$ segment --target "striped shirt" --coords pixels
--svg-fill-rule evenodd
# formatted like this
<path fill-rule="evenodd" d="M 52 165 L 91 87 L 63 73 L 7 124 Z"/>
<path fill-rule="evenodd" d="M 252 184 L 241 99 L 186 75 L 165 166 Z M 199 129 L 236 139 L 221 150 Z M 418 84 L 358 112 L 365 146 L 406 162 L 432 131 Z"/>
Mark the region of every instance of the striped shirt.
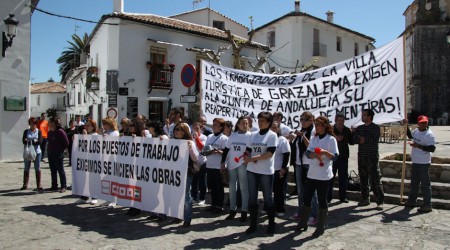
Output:
<path fill-rule="evenodd" d="M 353 135 L 353 139 L 354 143 L 359 145 L 358 148 L 358 154 L 361 155 L 372 155 L 378 157 L 379 157 L 379 146 L 378 146 L 380 135 L 380 128 L 377 124 L 373 123 L 367 125 L 364 124 L 357 127 L 357 128 Z M 360 137 L 364 137 L 365 139 L 365 143 L 361 144 L 359 143 Z"/>

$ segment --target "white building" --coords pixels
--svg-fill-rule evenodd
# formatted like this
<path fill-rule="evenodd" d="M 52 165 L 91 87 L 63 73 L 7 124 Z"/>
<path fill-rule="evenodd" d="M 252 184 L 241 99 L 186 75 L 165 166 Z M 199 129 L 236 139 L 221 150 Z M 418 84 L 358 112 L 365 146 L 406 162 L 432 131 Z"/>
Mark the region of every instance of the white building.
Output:
<path fill-rule="evenodd" d="M 11 46 L 6 49 L 4 57 L 0 55 L 0 95 L 1 99 L 0 104 L 0 161 L 10 161 L 22 159 L 23 149 L 23 145 L 21 140 L 24 129 L 28 128 L 28 119 L 30 115 L 30 107 L 29 103 L 30 97 L 29 91 L 30 73 L 30 47 L 31 25 L 31 16 L 32 12 L 30 6 L 36 6 L 39 0 L 17 0 L 15 1 L 1 1 L 0 14 L 0 32 L 7 32 L 5 24 L 3 20 L 8 18 L 9 14 L 13 14 L 15 19 L 19 21 L 16 35 L 13 39 Z M 2 47 L 6 45 L 2 43 Z"/>
<path fill-rule="evenodd" d="M 333 12 L 327 11 L 327 20 L 323 20 L 300 11 L 300 1 L 295 1 L 294 11 L 288 13 L 278 18 L 255 29 L 254 41 L 266 44 L 273 52 L 266 56 L 272 72 L 276 70 L 292 72 L 299 72 L 301 67 L 312 62 L 316 59 L 313 65 L 315 68 L 327 66 L 353 57 L 366 52 L 374 48 L 373 45 L 374 39 L 368 36 L 333 23 Z"/>
<path fill-rule="evenodd" d="M 46 82 L 42 83 L 35 83 L 30 86 L 30 117 L 40 117 L 41 114 L 46 112 L 49 109 L 55 109 L 60 115 L 61 120 L 63 125 L 64 123 L 65 125 L 66 117 L 61 115 L 65 110 L 64 102 L 66 89 L 66 86 L 63 84 L 55 82 Z"/>
<path fill-rule="evenodd" d="M 176 19 L 188 22 L 206 26 L 213 27 L 218 29 L 223 30 L 227 29 L 231 31 L 231 33 L 237 35 L 241 37 L 247 37 L 248 29 L 247 27 L 228 17 L 216 11 L 209 8 L 203 8 L 171 16 L 169 17 Z"/>
<path fill-rule="evenodd" d="M 133 117 L 138 114 L 144 115 L 151 119 L 164 120 L 170 108 L 175 107 L 180 107 L 184 109 L 185 115 L 194 119 L 200 115 L 199 101 L 190 104 L 180 98 L 184 95 L 192 96 L 198 93 L 199 87 L 196 83 L 190 89 L 183 85 L 181 79 L 181 69 L 187 64 L 194 64 L 198 70 L 200 59 L 207 59 L 204 53 L 185 50 L 190 47 L 198 51 L 210 50 L 217 51 L 220 46 L 229 47 L 230 43 L 225 32 L 216 28 L 209 27 L 180 20 L 149 14 L 141 14 L 123 13 L 123 0 L 116 0 L 114 6 L 114 14 L 104 15 L 90 36 L 90 52 L 88 63 L 90 67 L 95 66 L 97 70 L 96 75 L 99 79 L 99 89 L 93 93 L 105 102 L 93 104 L 93 109 L 99 111 L 96 115 L 101 118 L 115 113 L 107 111 L 112 107 L 117 106 L 118 118 L 127 117 Z M 231 49 L 221 54 L 221 64 L 229 67 L 233 66 Z M 254 55 L 257 47 L 268 48 L 260 44 L 243 49 L 241 55 L 246 56 Z"/>
<path fill-rule="evenodd" d="M 64 114 L 68 123 L 71 119 L 75 119 L 76 116 L 81 116 L 83 119 L 87 113 L 99 123 L 102 117 L 97 114 L 102 114 L 103 104 L 106 100 L 97 95 L 98 87 L 98 83 L 94 84 L 91 82 L 88 83 L 88 76 L 96 70 L 94 67 L 88 69 L 86 64 L 84 63 L 79 67 L 69 71 L 64 80 L 66 87 L 65 104 L 66 110 Z M 99 109 L 94 110 L 94 107 L 101 108 Z"/>

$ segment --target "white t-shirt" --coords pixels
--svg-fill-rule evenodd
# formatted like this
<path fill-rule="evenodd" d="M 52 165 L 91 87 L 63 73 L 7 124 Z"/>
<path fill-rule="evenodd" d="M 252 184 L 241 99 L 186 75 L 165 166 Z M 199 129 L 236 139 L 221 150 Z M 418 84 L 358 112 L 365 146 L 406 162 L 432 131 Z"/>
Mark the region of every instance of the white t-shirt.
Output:
<path fill-rule="evenodd" d="M 282 136 L 286 136 L 293 132 L 293 129 L 292 129 L 286 125 L 281 123 L 280 122 L 280 126 L 281 134 Z"/>
<path fill-rule="evenodd" d="M 256 127 L 251 127 L 249 131 L 252 132 L 256 132 L 260 130 Z"/>
<path fill-rule="evenodd" d="M 210 145 L 215 149 L 222 150 L 226 147 L 227 137 L 221 133 L 217 136 L 213 135 L 215 134 L 210 134 L 207 138 L 205 145 L 205 146 Z M 220 169 L 221 163 L 222 154 L 218 154 L 217 153 L 213 154 L 210 154 L 206 156 L 207 160 L 206 168 L 215 169 Z"/>
<path fill-rule="evenodd" d="M 274 162 L 275 171 L 277 171 L 281 169 L 282 168 L 283 158 L 284 158 L 283 154 L 286 153 L 291 152 L 291 148 L 288 140 L 283 136 L 279 136 L 278 139 L 278 145 L 276 149 L 274 159 L 275 157 Z"/>
<path fill-rule="evenodd" d="M 251 138 L 249 144 L 246 146 L 252 149 L 251 156 L 261 155 L 267 152 L 267 147 L 277 147 L 278 143 L 278 138 L 277 134 L 270 130 L 263 135 L 260 135 L 259 131 L 251 133 Z M 248 171 L 260 174 L 269 175 L 273 175 L 275 170 L 274 169 L 274 158 L 273 156 L 268 159 L 263 160 L 259 160 L 255 162 L 249 162 L 247 165 L 247 171 Z"/>
<path fill-rule="evenodd" d="M 306 153 L 303 154 L 302 160 L 301 162 L 300 157 L 300 151 L 297 147 L 296 154 L 296 165 L 302 165 L 302 163 L 303 161 L 303 165 L 309 165 L 311 161 L 311 159 L 307 158 Z M 313 138 L 316 132 L 315 133 L 315 128 L 314 126 L 311 132 L 311 137 L 309 138 L 310 142 Z M 303 137 L 302 136 L 301 141 L 303 141 Z"/>
<path fill-rule="evenodd" d="M 116 137 L 120 136 L 120 135 L 119 131 L 115 130 L 112 130 L 108 131 L 104 131 L 102 135 L 111 136 L 118 136 Z"/>
<path fill-rule="evenodd" d="M 421 131 L 417 128 L 411 132 L 413 139 L 413 141 L 417 143 L 418 144 L 426 146 L 435 145 L 435 137 L 431 130 L 429 128 L 425 131 Z M 432 153 L 430 152 L 425 151 L 421 149 L 413 147 L 411 151 L 411 157 L 412 163 L 422 164 L 426 164 L 431 163 L 431 161 Z"/>
<path fill-rule="evenodd" d="M 237 132 L 233 132 L 229 138 L 226 144 L 226 146 L 229 150 L 226 161 L 228 170 L 230 170 L 234 169 L 238 167 L 244 163 L 243 159 L 243 155 L 251 138 L 251 134 L 250 132 L 242 133 Z"/>
<path fill-rule="evenodd" d="M 144 132 L 144 136 L 147 138 L 152 138 L 152 136 L 147 128 L 146 130 L 145 128 Z"/>
<path fill-rule="evenodd" d="M 329 180 L 333 177 L 332 168 L 333 163 L 331 159 L 323 155 L 322 160 L 324 165 L 322 166 L 319 165 L 320 163 L 318 159 L 314 158 L 315 159 L 310 159 L 310 163 L 307 177 L 310 179 L 321 180 Z M 326 150 L 334 155 L 339 153 L 336 138 L 328 134 L 324 138 L 320 139 L 318 135 L 313 137 L 310 141 L 310 143 L 307 150 L 314 153 L 316 148 L 320 148 Z"/>
<path fill-rule="evenodd" d="M 76 127 L 85 125 L 86 124 L 82 121 L 78 121 L 80 122 L 75 122 L 74 125 Z"/>

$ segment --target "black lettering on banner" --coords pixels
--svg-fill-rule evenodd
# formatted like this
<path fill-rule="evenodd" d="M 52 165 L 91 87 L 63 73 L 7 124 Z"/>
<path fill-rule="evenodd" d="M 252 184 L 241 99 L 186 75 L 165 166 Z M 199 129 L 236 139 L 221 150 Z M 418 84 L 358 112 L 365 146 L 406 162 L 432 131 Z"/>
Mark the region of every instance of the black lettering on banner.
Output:
<path fill-rule="evenodd" d="M 180 171 L 165 169 L 158 168 L 154 168 L 152 171 L 152 181 L 155 183 L 163 184 L 167 185 L 176 186 L 180 186 L 181 182 L 181 173 Z"/>
<path fill-rule="evenodd" d="M 139 157 L 140 145 L 140 143 L 132 143 L 131 146 L 131 156 L 134 157 Z"/>
<path fill-rule="evenodd" d="M 87 140 L 85 140 L 79 139 L 78 142 L 78 151 L 81 152 L 87 152 Z"/>

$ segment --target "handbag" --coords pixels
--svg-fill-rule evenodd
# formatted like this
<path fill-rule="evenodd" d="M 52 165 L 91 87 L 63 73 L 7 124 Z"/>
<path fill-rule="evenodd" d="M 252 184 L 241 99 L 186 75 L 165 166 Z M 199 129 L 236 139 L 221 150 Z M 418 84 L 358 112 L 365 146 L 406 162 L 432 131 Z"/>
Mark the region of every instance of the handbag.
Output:
<path fill-rule="evenodd" d="M 351 191 L 360 191 L 361 186 L 360 182 L 360 178 L 358 174 L 353 170 L 351 170 L 348 178 L 347 189 Z"/>
<path fill-rule="evenodd" d="M 33 143 L 28 142 L 24 150 L 23 157 L 25 161 L 33 161 L 35 160 L 37 155 L 33 145 L 31 144 Z"/>

